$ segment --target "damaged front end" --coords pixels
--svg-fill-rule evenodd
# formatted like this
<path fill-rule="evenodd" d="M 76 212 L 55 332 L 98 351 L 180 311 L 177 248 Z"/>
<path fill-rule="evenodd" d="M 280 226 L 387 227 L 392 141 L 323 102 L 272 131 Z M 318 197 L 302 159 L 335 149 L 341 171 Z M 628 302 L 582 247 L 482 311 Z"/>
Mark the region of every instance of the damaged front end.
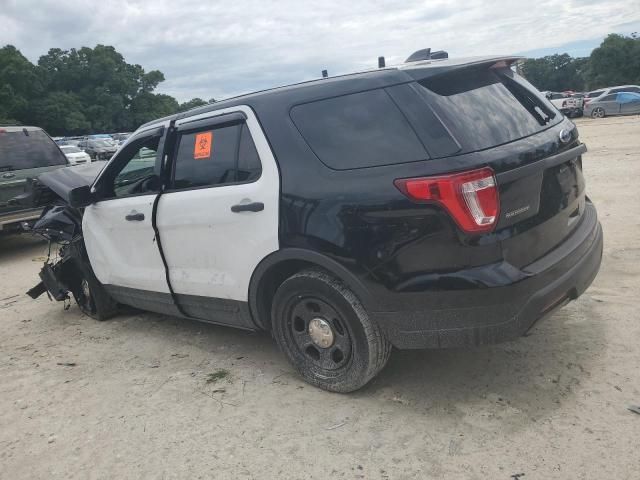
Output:
<path fill-rule="evenodd" d="M 103 165 L 88 164 L 90 168 L 70 167 L 41 175 L 36 179 L 29 179 L 24 193 L 13 200 L 17 204 L 33 207 L 45 207 L 40 218 L 28 230 L 34 234 L 44 237 L 50 243 L 47 258 L 39 274 L 41 281 L 26 293 L 34 299 L 46 292 L 51 300 L 68 301 L 71 293 L 80 306 L 88 301 L 82 279 L 85 268 L 84 263 L 88 262 L 82 234 L 82 222 L 83 208 L 74 207 L 74 196 L 79 191 L 86 191 L 102 169 Z"/>
<path fill-rule="evenodd" d="M 32 233 L 44 237 L 49 243 L 49 251 L 43 267 L 39 274 L 41 281 L 26 293 L 34 299 L 47 292 L 49 297 L 59 301 L 69 300 L 69 292 L 75 292 L 78 288 L 77 274 L 78 270 L 78 257 L 76 252 L 82 244 L 81 213 L 71 207 L 64 205 L 51 205 L 46 207 L 41 216 L 35 223 L 31 229 Z"/>

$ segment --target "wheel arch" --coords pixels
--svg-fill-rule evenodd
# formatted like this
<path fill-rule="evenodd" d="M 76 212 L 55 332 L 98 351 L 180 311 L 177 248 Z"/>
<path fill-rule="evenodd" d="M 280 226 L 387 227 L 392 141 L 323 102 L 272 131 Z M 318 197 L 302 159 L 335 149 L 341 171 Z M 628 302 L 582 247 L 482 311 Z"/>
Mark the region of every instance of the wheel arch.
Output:
<path fill-rule="evenodd" d="M 361 280 L 352 272 L 335 260 L 319 252 L 298 248 L 287 248 L 276 251 L 264 258 L 255 269 L 250 280 L 248 296 L 250 312 L 254 322 L 260 329 L 271 330 L 271 300 L 279 285 L 287 278 L 299 271 L 309 268 L 320 268 L 335 276 L 353 291 L 366 309 L 371 302 L 371 296 L 368 290 Z"/>

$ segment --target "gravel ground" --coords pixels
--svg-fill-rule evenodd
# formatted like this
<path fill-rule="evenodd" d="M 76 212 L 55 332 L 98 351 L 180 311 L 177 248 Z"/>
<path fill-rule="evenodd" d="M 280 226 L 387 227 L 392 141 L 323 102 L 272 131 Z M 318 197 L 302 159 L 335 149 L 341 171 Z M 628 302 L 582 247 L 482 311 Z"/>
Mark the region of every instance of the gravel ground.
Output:
<path fill-rule="evenodd" d="M 82 316 L 74 305 L 67 312 L 44 296 L 34 302 L 23 293 L 35 283 L 46 245 L 28 237 L 0 238 L 0 479 L 66 478 L 215 478 L 220 479 L 329 478 L 403 479 L 414 478 L 510 479 L 523 472 L 523 479 L 640 479 L 640 454 L 637 447 L 640 417 L 626 408 L 640 402 L 640 320 L 636 303 L 640 290 L 640 196 L 634 179 L 640 178 L 640 117 L 578 120 L 582 138 L 590 149 L 583 161 L 589 194 L 597 205 L 605 233 L 605 253 L 601 272 L 586 294 L 537 326 L 529 337 L 497 346 L 465 350 L 394 352 L 388 366 L 372 384 L 352 395 L 329 394 L 307 385 L 296 376 L 268 336 L 151 314 L 123 315 L 101 324 Z"/>

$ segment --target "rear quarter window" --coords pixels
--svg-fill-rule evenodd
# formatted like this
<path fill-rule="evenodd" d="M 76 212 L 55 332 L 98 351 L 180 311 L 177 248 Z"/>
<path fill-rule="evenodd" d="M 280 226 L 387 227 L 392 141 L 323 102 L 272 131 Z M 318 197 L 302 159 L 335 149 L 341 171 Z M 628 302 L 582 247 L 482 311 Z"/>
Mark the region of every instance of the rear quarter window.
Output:
<path fill-rule="evenodd" d="M 292 108 L 290 115 L 292 120 L 317 157 L 330 168 L 340 170 L 362 168 L 418 161 L 427 159 L 428 155 L 409 123 L 390 97 L 384 90 L 378 89 L 298 105 Z"/>
<path fill-rule="evenodd" d="M 30 169 L 37 168 L 60 165 L 67 165 L 67 160 L 53 140 L 43 130 L 15 130 L 11 131 L 0 128 L 0 170 L 4 171 Z"/>

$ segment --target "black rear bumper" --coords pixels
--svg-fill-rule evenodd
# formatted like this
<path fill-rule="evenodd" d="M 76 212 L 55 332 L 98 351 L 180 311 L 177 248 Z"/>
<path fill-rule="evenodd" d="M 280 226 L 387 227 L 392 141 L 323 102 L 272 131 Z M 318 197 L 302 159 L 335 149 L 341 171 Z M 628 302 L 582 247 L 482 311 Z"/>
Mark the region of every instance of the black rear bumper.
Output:
<path fill-rule="evenodd" d="M 514 339 L 526 333 L 536 321 L 552 313 L 555 309 L 580 296 L 590 285 L 598 272 L 602 258 L 603 238 L 602 230 L 594 207 L 588 202 L 581 224 L 566 241 L 545 256 L 523 269 L 519 269 L 505 262 L 485 266 L 474 269 L 473 278 L 491 278 L 491 285 L 479 280 L 473 288 L 409 293 L 389 293 L 388 299 L 379 299 L 384 307 L 370 311 L 371 316 L 377 321 L 392 344 L 401 349 L 458 347 L 497 343 Z"/>

